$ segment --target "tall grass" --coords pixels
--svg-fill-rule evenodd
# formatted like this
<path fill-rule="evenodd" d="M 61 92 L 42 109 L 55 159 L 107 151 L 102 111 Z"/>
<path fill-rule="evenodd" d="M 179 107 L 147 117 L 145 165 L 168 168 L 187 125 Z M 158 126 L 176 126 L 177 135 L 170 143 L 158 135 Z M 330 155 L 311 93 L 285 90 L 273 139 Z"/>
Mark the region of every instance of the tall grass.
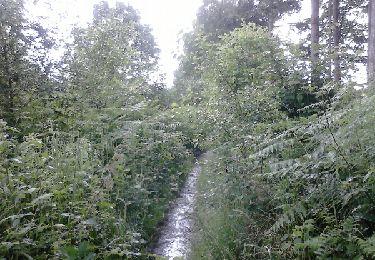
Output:
<path fill-rule="evenodd" d="M 222 165 L 222 159 L 217 152 L 210 152 L 208 156 L 208 162 L 202 167 L 202 171 L 198 178 L 197 189 L 198 194 L 197 198 L 194 229 L 191 254 L 189 259 L 236 259 L 242 249 L 242 240 L 245 235 L 245 229 L 247 222 L 245 216 L 241 214 L 239 205 L 240 201 L 234 201 L 230 198 L 237 196 L 233 193 L 228 197 L 230 191 L 234 191 L 235 188 L 226 175 L 222 174 L 218 174 Z"/>

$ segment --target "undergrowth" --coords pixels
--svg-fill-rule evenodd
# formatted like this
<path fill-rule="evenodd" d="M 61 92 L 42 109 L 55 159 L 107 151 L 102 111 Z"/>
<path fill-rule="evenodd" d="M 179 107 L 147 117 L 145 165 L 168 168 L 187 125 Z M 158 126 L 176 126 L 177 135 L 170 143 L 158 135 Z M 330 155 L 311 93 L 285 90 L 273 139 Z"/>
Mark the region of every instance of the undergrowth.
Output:
<path fill-rule="evenodd" d="M 22 144 L 10 137 L 16 129 L 8 127 L 1 121 L 0 149 L 1 153 L 0 176 L 1 201 L 0 212 L 0 255 L 8 259 L 18 259 L 38 256 L 38 259 L 57 258 L 81 259 L 101 258 L 141 258 L 145 248 L 154 235 L 157 225 L 162 221 L 169 203 L 177 193 L 187 171 L 191 168 L 192 156 L 184 147 L 181 136 L 168 134 L 153 124 L 142 123 L 124 133 L 122 141 L 115 146 L 108 146 L 104 149 L 95 148 L 94 144 L 85 138 L 53 131 L 43 136 L 35 134 L 24 137 Z M 109 160 L 103 161 L 103 152 L 113 154 Z"/>
<path fill-rule="evenodd" d="M 375 193 L 374 170 L 374 161 L 375 133 L 372 125 L 375 113 L 375 97 L 364 93 L 363 97 L 352 99 L 342 106 L 345 99 L 353 93 L 342 90 L 319 117 L 315 115 L 297 120 L 280 121 L 271 125 L 259 125 L 252 142 L 245 147 L 247 156 L 243 156 L 243 148 L 232 143 L 215 149 L 210 165 L 206 166 L 199 180 L 199 194 L 196 218 L 196 234 L 194 242 L 192 259 L 197 259 L 202 256 L 206 259 L 339 259 L 371 259 L 375 257 L 374 230 L 375 213 L 373 209 Z"/>

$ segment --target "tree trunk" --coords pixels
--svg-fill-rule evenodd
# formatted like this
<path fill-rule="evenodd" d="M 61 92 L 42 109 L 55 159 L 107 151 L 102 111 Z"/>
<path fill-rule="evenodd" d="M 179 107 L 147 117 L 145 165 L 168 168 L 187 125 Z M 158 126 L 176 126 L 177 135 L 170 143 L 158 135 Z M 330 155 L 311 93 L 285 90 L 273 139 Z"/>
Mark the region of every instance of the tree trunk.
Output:
<path fill-rule="evenodd" d="M 319 85 L 319 71 L 318 67 L 319 59 L 319 0 L 311 0 L 311 11 L 312 9 L 311 16 L 311 61 L 312 65 L 311 80 L 312 85 L 316 87 Z"/>
<path fill-rule="evenodd" d="M 2 115 L 9 126 L 15 126 L 14 107 L 14 96 L 13 81 L 11 73 L 11 61 L 9 57 L 10 55 L 9 53 L 10 51 L 7 44 L 5 42 L 2 46 L 3 51 L 2 54 L 4 62 L 4 64 L 2 64 L 3 70 L 4 71 L 1 71 L 3 75 L 3 81 L 2 79 L 3 84 L 4 85 L 0 86 L 2 88 L 0 92 L 3 96 L 0 98 L 3 102 L 1 109 L 3 110 L 1 114 L 0 112 L 1 117 Z"/>
<path fill-rule="evenodd" d="M 329 0 L 328 12 L 329 24 L 330 27 L 329 28 L 328 47 L 328 56 L 329 54 L 328 61 L 328 78 L 330 82 L 332 79 L 332 58 L 333 52 L 332 48 L 333 36 L 333 20 L 332 16 L 333 8 L 333 1 L 335 0 Z"/>
<path fill-rule="evenodd" d="M 269 5 L 270 9 L 268 15 L 269 15 L 268 20 L 268 28 L 271 33 L 273 31 L 276 18 L 275 11 L 276 13 L 275 7 L 276 9 L 275 5 L 274 0 L 271 0 Z"/>
<path fill-rule="evenodd" d="M 340 57 L 339 53 L 340 47 L 340 30 L 341 28 L 339 18 L 339 0 L 333 0 L 333 31 L 334 51 L 334 81 L 338 84 L 341 80 L 341 76 Z"/>
<path fill-rule="evenodd" d="M 369 30 L 368 37 L 368 83 L 370 84 L 375 78 L 375 0 L 369 0 L 368 11 L 368 32 Z"/>

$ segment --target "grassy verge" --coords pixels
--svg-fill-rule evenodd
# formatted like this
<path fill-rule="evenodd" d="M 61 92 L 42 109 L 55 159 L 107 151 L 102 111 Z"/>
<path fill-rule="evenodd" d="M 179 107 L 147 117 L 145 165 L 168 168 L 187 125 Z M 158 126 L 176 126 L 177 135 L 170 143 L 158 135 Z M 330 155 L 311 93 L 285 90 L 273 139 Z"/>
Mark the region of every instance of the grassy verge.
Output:
<path fill-rule="evenodd" d="M 202 172 L 198 178 L 197 191 L 198 192 L 195 219 L 194 234 L 193 232 L 191 259 L 236 259 L 240 249 L 240 243 L 243 231 L 244 219 L 241 215 L 235 212 L 236 205 L 228 198 L 227 193 L 231 186 L 227 181 L 227 177 L 223 174 L 218 174 L 217 169 L 220 164 L 220 159 L 217 154 L 209 153 L 207 157 L 207 163 L 202 166 Z"/>

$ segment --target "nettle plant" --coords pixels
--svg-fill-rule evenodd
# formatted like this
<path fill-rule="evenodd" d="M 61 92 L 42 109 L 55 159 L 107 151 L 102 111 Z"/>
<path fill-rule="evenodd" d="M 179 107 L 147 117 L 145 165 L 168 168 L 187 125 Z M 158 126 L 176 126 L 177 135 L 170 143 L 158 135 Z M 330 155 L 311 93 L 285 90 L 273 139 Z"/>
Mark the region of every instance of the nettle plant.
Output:
<path fill-rule="evenodd" d="M 116 237 L 109 234 L 121 234 L 113 231 L 122 232 L 115 226 L 125 227 L 125 219 L 118 218 L 109 196 L 110 190 L 103 186 L 104 175 L 99 173 L 100 161 L 91 144 L 85 138 L 78 138 L 62 133 L 51 133 L 50 136 L 42 138 L 35 134 L 24 137 L 24 142 L 20 143 L 12 141 L 12 153 L 7 156 L 5 168 L 2 172 L 1 181 L 2 185 L 1 224 L 1 254 L 7 258 L 39 256 L 48 257 L 61 255 L 61 250 L 67 246 L 78 244 L 82 241 L 89 240 L 92 245 L 91 253 L 102 247 L 103 254 L 109 251 L 105 242 Z M 122 236 L 124 245 L 121 250 L 124 251 L 130 247 L 129 238 Z M 116 243 L 117 246 L 122 243 Z"/>
<path fill-rule="evenodd" d="M 84 137 L 52 130 L 42 135 L 32 134 L 24 137 L 22 144 L 12 139 L 11 132 L 17 130 L 7 127 L 3 121 L 1 127 L 1 141 L 0 145 L 2 160 L 0 170 L 1 205 L 0 222 L 1 231 L 0 254 L 6 258 L 39 256 L 43 258 L 64 257 L 75 259 L 82 257 L 94 258 L 123 257 L 128 258 L 141 256 L 147 243 L 151 241 L 158 223 L 163 219 L 165 211 L 169 203 L 177 193 L 191 162 L 191 155 L 183 145 L 181 135 L 163 131 L 169 127 L 157 122 L 139 122 L 128 122 L 123 129 L 122 141 L 114 147 L 114 142 L 95 144 Z"/>

